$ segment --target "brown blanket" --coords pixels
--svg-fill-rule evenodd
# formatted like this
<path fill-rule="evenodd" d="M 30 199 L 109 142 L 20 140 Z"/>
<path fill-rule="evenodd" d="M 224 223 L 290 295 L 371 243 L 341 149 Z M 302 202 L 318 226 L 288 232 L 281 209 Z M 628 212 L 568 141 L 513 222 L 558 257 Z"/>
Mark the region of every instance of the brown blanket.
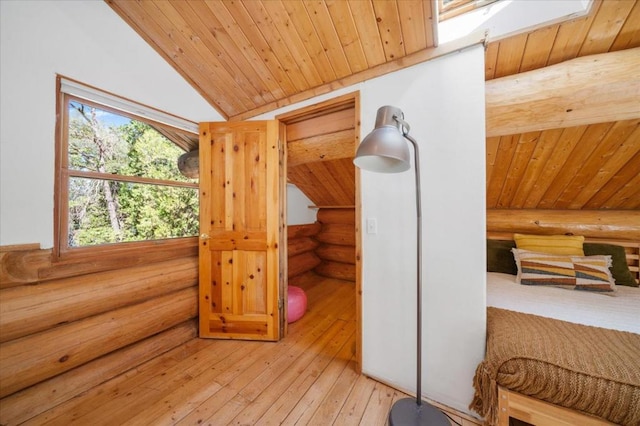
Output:
<path fill-rule="evenodd" d="M 554 404 L 600 417 L 612 422 L 624 425 L 640 425 L 640 335 L 631 333 L 581 325 L 537 316 L 490 307 L 487 311 L 487 344 L 485 360 L 478 365 L 474 379 L 475 395 L 470 408 L 484 416 L 489 425 L 497 424 L 497 385 Z"/>

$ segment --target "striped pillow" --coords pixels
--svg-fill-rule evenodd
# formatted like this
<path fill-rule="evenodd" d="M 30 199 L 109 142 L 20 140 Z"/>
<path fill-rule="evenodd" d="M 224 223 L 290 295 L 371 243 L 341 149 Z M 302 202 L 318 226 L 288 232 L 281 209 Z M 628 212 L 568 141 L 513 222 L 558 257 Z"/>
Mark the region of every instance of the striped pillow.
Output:
<path fill-rule="evenodd" d="M 615 291 L 615 283 L 610 270 L 612 263 L 612 257 L 608 255 L 583 256 L 585 257 L 572 256 L 572 261 L 574 265 L 576 280 L 576 289 L 605 292 Z"/>
<path fill-rule="evenodd" d="M 528 285 L 544 285 L 574 288 L 576 284 L 576 277 L 572 257 L 567 255 L 560 255 L 535 252 L 514 248 L 512 251 L 517 264 L 518 272 L 516 280 L 519 284 Z"/>

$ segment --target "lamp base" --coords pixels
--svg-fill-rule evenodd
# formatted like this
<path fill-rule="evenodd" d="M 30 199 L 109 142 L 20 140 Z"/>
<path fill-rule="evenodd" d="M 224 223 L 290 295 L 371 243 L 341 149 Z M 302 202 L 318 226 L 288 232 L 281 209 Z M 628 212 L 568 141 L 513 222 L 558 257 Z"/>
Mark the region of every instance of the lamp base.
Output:
<path fill-rule="evenodd" d="M 399 400 L 393 405 L 389 414 L 389 426 L 421 425 L 438 425 L 449 426 L 450 422 L 442 412 L 433 406 L 423 401 L 419 406 L 415 398 L 405 398 Z"/>

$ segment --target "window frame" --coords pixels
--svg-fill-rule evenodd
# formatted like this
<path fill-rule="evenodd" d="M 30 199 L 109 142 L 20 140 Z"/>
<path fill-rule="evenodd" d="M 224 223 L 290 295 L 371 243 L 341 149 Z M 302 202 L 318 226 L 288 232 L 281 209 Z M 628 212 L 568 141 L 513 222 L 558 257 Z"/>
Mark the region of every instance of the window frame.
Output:
<path fill-rule="evenodd" d="M 438 18 L 439 22 L 443 21 L 487 5 L 495 2 L 499 0 L 453 0 L 445 5 L 443 0 L 438 0 Z"/>
<path fill-rule="evenodd" d="M 135 253 L 145 253 L 175 249 L 197 247 L 198 236 L 179 237 L 139 241 L 110 243 L 79 247 L 68 246 L 69 206 L 69 195 L 68 191 L 70 178 L 87 178 L 175 187 L 192 188 L 199 194 L 199 183 L 175 181 L 88 171 L 73 170 L 68 168 L 68 136 L 69 122 L 68 103 L 74 101 L 151 125 L 156 130 L 181 149 L 189 150 L 188 142 L 174 140 L 166 135 L 176 133 L 194 136 L 197 141 L 198 134 L 185 129 L 176 127 L 108 105 L 104 102 L 100 102 L 100 95 L 104 94 L 109 97 L 119 99 L 127 104 L 140 107 L 141 111 L 157 113 L 159 117 L 167 116 L 191 124 L 197 128 L 197 124 L 155 109 L 84 84 L 57 74 L 56 79 L 55 176 L 54 181 L 54 237 L 53 260 L 58 261 L 91 258 L 108 258 L 125 256 Z M 91 92 L 97 93 L 98 100 L 65 92 L 62 87 L 64 81 L 87 88 Z"/>

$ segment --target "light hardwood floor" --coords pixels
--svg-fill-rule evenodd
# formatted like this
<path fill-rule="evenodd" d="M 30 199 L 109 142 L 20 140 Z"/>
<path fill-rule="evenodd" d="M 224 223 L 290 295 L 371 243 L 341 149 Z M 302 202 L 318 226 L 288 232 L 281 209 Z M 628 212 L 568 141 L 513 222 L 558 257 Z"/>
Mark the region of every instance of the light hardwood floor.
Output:
<path fill-rule="evenodd" d="M 355 294 L 353 283 L 323 278 L 310 274 L 297 283 L 306 290 L 308 301 L 308 310 L 302 319 L 289 325 L 289 336 L 277 343 L 195 339 L 30 420 L 25 424 L 78 425 L 320 425 L 385 425 L 388 411 L 394 401 L 407 395 L 357 373 L 355 369 Z M 468 419 L 449 413 L 455 421 L 466 426 L 475 424 Z"/>

